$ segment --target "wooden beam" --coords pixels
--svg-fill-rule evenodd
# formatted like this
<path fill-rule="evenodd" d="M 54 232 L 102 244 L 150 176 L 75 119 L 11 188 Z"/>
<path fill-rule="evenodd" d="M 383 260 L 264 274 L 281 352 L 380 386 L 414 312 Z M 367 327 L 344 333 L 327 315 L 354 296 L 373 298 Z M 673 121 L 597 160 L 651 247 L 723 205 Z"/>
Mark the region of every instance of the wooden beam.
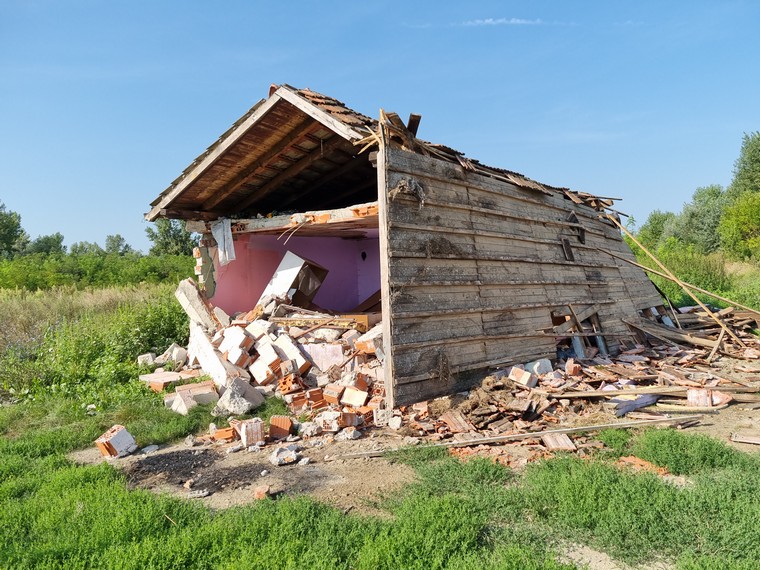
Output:
<path fill-rule="evenodd" d="M 416 137 L 421 119 L 423 115 L 411 113 L 406 127 L 409 132 Z"/>
<path fill-rule="evenodd" d="M 203 222 L 216 220 L 223 215 L 221 213 L 212 211 L 203 211 L 166 208 L 159 211 L 159 216 L 171 219 L 179 219 L 189 221 L 199 221 Z"/>
<path fill-rule="evenodd" d="M 262 186 L 254 191 L 254 193 L 237 206 L 237 210 L 244 210 L 255 202 L 265 197 L 278 187 L 287 179 L 293 178 L 319 160 L 325 158 L 326 154 L 345 142 L 340 136 L 334 136 L 328 140 L 298 161 L 282 171 L 277 175 Z"/>
<path fill-rule="evenodd" d="M 221 157 L 224 153 L 282 99 L 276 94 L 266 100 L 260 101 L 252 114 L 229 134 L 194 167 L 177 184 L 174 188 L 156 202 L 154 206 L 144 217 L 149 221 L 154 221 L 160 214 L 161 210 L 165 208 L 170 204 Z"/>
<path fill-rule="evenodd" d="M 305 99 L 285 86 L 281 86 L 274 94 L 278 96 L 300 109 L 320 122 L 348 141 L 362 139 L 364 135 L 356 131 Z"/>
<path fill-rule="evenodd" d="M 339 166 L 323 176 L 310 185 L 304 190 L 287 196 L 281 203 L 281 209 L 286 210 L 289 205 L 295 203 L 303 196 L 310 193 L 315 192 L 333 180 L 351 171 L 360 166 L 364 162 L 364 158 L 358 158 L 350 157 L 347 162 Z M 375 177 L 374 172 L 372 177 L 374 182 Z"/>
<path fill-rule="evenodd" d="M 643 323 L 645 322 L 634 323 L 624 319 L 620 319 L 626 324 L 656 338 L 664 338 L 673 342 L 682 344 L 686 343 L 711 349 L 717 344 L 715 341 L 694 336 L 681 331 L 678 329 L 665 327 L 661 325 L 656 325 L 653 323 Z"/>
<path fill-rule="evenodd" d="M 760 311 L 741 304 L 683 281 L 679 282 L 684 286 L 685 286 L 694 291 L 700 292 L 713 298 L 750 312 L 760 317 Z M 619 259 L 637 267 L 647 272 L 654 274 L 672 281 L 672 279 L 667 275 L 654 269 L 650 268 L 612 252 L 606 249 L 597 247 L 596 249 L 613 257 Z"/>
<path fill-rule="evenodd" d="M 622 231 L 655 262 L 670 279 L 676 283 L 724 330 L 731 338 L 735 340 L 739 347 L 746 348 L 746 346 L 737 335 L 732 332 L 724 322 L 717 317 L 705 304 L 700 301 L 692 291 L 679 279 L 653 254 L 635 238 L 632 233 L 613 217 L 608 214 L 605 216 L 611 221 Z"/>
<path fill-rule="evenodd" d="M 228 197 L 257 170 L 266 165 L 284 151 L 290 144 L 296 144 L 299 139 L 307 137 L 310 132 L 316 126 L 313 118 L 306 116 L 289 134 L 269 148 L 264 154 L 242 170 L 232 179 L 223 185 L 215 194 L 205 201 L 202 207 L 203 210 L 210 210 Z"/>

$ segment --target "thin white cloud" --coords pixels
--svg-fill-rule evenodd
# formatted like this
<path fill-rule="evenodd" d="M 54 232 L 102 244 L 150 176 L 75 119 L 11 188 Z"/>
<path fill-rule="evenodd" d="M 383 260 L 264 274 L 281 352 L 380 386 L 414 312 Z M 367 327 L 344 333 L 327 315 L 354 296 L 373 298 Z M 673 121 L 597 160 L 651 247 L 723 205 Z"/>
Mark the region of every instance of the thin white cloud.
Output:
<path fill-rule="evenodd" d="M 532 20 L 517 18 L 486 18 L 484 19 L 478 19 L 463 21 L 459 25 L 468 27 L 485 26 L 523 25 L 541 25 L 545 23 L 539 19 Z"/>

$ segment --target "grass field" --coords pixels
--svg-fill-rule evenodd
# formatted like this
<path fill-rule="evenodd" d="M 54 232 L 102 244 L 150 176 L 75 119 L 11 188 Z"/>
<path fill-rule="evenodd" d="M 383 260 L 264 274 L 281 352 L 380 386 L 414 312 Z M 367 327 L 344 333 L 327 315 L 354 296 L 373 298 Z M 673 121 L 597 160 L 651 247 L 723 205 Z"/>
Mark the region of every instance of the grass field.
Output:
<path fill-rule="evenodd" d="M 389 516 L 381 518 L 347 514 L 304 497 L 260 501 L 254 505 L 213 512 L 197 503 L 128 489 L 124 476 L 111 465 L 79 466 L 67 459 L 67 452 L 90 445 L 112 423 L 125 423 L 141 445 L 171 441 L 206 428 L 211 416 L 206 408 L 198 406 L 186 418 L 164 410 L 159 397 L 139 384 L 133 357 L 150 348 L 159 350 L 186 333 L 186 326 L 171 297 L 171 288 L 141 289 L 61 294 L 53 299 L 5 296 L 0 305 L 8 319 L 28 322 L 0 354 L 6 402 L 0 409 L 0 568 L 515 568 L 572 568 L 571 564 L 558 562 L 558 554 L 567 543 L 583 543 L 634 565 L 659 558 L 684 569 L 760 568 L 760 458 L 734 450 L 715 440 L 666 429 L 634 433 L 611 430 L 599 434 L 606 447 L 591 460 L 563 455 L 531 465 L 521 475 L 483 459 L 462 463 L 438 449 L 415 449 L 389 458 L 413 466 L 418 480 L 382 503 Z M 614 461 L 623 454 L 634 454 L 686 478 L 686 484 L 678 487 L 653 474 L 637 474 L 618 467 Z M 96 415 L 87 414 L 86 404 L 97 403 Z M 19 374 L 7 371 L 10 362 Z"/>

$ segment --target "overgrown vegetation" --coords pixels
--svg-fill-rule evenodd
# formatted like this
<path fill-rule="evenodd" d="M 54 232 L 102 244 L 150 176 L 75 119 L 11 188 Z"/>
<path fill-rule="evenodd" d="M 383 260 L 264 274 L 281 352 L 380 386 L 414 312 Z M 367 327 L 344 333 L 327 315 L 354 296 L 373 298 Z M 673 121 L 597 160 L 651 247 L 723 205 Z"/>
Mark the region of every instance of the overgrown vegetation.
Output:
<path fill-rule="evenodd" d="M 132 399 L 145 393 L 143 387 L 134 381 L 139 373 L 136 358 L 140 353 L 150 351 L 162 352 L 172 342 L 186 344 L 188 331 L 187 318 L 172 294 L 173 286 L 166 285 L 137 288 L 123 288 L 95 291 L 60 290 L 52 293 L 6 292 L 0 296 L 0 314 L 8 332 L 0 348 L 0 387 L 16 397 L 43 398 L 54 396 L 85 398 L 90 403 L 108 404 Z"/>
<path fill-rule="evenodd" d="M 59 232 L 40 236 L 32 240 L 22 226 L 20 214 L 7 209 L 0 200 L 0 289 L 14 288 L 31 290 L 46 289 L 63 286 L 74 286 L 79 288 L 133 285 L 145 283 L 175 282 L 192 274 L 193 261 L 190 256 L 193 248 L 198 242 L 198 237 L 187 231 L 183 221 L 159 219 L 153 227 L 146 228 L 146 233 L 152 244 L 149 256 L 133 249 L 120 234 L 106 236 L 104 248 L 94 242 L 77 242 L 66 248 L 63 235 Z"/>
<path fill-rule="evenodd" d="M 0 289 L 21 289 L 32 290 L 49 289 L 63 286 L 80 288 L 134 285 L 149 283 L 175 282 L 192 275 L 194 262 L 191 256 L 168 255 L 158 256 L 145 256 L 138 253 L 130 253 L 125 255 L 101 253 L 67 254 L 60 253 L 54 254 L 37 253 L 6 259 L 0 258 Z"/>
<path fill-rule="evenodd" d="M 760 310 L 760 131 L 744 135 L 741 153 L 735 164 L 733 180 L 726 190 L 717 185 L 698 188 L 679 213 L 653 211 L 636 234 L 637 239 L 681 279 L 691 284 Z M 675 284 L 656 275 L 653 280 L 677 306 L 693 304 L 692 299 Z M 640 263 L 658 270 L 648 255 L 633 243 L 629 242 Z M 698 295 L 702 300 L 714 302 L 710 297 Z"/>

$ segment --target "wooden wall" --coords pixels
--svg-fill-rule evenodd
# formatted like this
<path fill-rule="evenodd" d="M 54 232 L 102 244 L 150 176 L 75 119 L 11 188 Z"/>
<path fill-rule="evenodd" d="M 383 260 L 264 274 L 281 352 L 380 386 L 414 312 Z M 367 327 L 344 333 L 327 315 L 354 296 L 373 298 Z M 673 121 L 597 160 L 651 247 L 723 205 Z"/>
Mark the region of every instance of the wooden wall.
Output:
<path fill-rule="evenodd" d="M 604 332 L 628 334 L 620 318 L 636 316 L 637 310 L 662 304 L 662 300 L 644 274 L 638 269 L 597 250 L 603 248 L 634 259 L 616 228 L 599 220 L 599 212 L 583 205 L 577 205 L 558 193 L 548 195 L 464 170 L 458 165 L 385 146 L 378 152 L 382 294 L 387 358 L 386 371 L 392 405 L 401 405 L 469 388 L 474 372 L 495 365 L 520 363 L 543 357 L 555 358 L 555 338 L 541 331 L 552 327 L 551 311 L 572 304 L 577 312 L 597 304 Z M 568 238 L 575 261 L 567 261 L 560 239 Z M 579 240 L 579 226 L 585 230 L 585 244 Z M 573 210 L 579 222 L 567 221 Z"/>

